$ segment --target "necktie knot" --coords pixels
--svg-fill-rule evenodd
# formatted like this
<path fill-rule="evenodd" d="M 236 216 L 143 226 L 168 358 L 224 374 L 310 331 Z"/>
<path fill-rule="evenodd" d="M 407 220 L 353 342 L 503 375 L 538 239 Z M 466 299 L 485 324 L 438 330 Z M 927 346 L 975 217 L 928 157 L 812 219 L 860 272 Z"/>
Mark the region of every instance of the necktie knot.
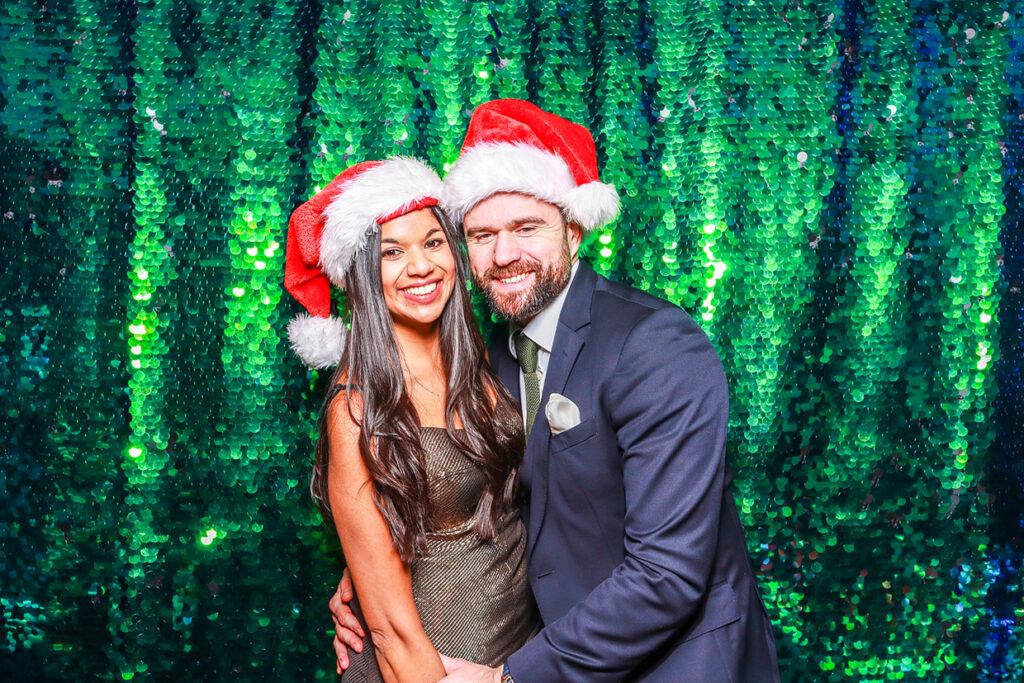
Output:
<path fill-rule="evenodd" d="M 518 362 L 524 373 L 534 373 L 537 369 L 539 347 L 534 341 L 521 331 L 516 332 L 514 343 Z"/>

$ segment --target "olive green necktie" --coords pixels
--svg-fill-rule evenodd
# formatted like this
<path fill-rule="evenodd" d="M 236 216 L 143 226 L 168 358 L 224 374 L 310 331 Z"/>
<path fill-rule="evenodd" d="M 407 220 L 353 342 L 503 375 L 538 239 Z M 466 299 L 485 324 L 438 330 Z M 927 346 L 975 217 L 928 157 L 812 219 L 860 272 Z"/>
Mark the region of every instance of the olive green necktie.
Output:
<path fill-rule="evenodd" d="M 538 352 L 539 348 L 537 344 L 520 330 L 515 335 L 514 341 L 517 359 L 523 373 L 525 389 L 526 427 L 526 436 L 529 437 L 540 402 L 540 395 L 539 378 L 537 372 Z"/>

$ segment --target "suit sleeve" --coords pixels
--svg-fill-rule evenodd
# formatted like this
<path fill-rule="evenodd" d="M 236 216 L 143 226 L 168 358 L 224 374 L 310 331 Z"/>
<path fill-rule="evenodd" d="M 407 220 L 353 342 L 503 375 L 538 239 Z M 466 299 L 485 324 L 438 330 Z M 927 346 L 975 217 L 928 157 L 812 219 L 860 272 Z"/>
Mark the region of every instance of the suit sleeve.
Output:
<path fill-rule="evenodd" d="M 617 681 L 628 675 L 697 617 L 714 561 L 725 476 L 725 448 L 728 417 L 728 395 L 724 372 L 716 352 L 698 326 L 678 308 L 659 309 L 636 325 L 627 337 L 614 372 L 605 386 L 602 406 L 616 432 L 621 453 L 626 506 L 624 561 L 580 603 L 541 631 L 539 635 L 508 659 L 512 677 L 520 683 L 551 681 Z"/>

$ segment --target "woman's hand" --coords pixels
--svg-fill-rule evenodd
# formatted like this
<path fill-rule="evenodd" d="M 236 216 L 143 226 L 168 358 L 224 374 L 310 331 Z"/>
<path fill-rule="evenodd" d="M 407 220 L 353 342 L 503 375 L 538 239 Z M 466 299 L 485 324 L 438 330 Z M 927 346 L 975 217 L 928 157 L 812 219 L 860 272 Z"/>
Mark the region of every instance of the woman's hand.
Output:
<path fill-rule="evenodd" d="M 442 654 L 440 658 L 445 669 L 446 677 L 439 683 L 501 683 L 503 667 L 496 667 L 492 668 L 477 664 L 461 659 L 446 656 Z"/>
<path fill-rule="evenodd" d="M 350 666 L 349 649 L 357 653 L 362 651 L 362 639 L 366 633 L 348 604 L 353 598 L 353 593 L 351 579 L 346 567 L 336 590 L 329 602 L 329 607 L 335 627 L 335 635 L 333 643 L 337 659 L 337 674 L 341 674 Z"/>

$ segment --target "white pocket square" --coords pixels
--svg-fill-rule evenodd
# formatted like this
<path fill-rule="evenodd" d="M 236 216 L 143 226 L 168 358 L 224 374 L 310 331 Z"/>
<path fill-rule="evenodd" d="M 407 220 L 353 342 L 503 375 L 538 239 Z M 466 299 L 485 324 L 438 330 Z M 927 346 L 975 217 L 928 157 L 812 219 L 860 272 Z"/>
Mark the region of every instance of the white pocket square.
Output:
<path fill-rule="evenodd" d="M 572 428 L 581 423 L 580 411 L 575 403 L 563 395 L 556 393 L 552 393 L 545 407 L 545 413 L 552 434 L 557 434 Z"/>

